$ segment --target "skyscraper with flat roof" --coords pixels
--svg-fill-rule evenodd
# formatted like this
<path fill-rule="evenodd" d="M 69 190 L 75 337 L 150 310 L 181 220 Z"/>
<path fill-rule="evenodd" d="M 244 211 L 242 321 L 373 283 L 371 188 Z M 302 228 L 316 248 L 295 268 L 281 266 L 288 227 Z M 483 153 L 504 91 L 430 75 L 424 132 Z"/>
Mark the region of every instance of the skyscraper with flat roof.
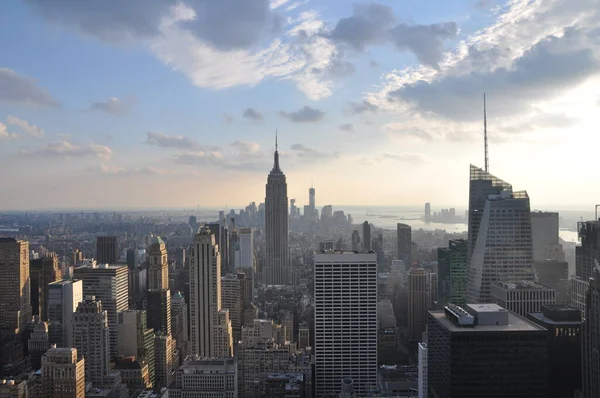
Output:
<path fill-rule="evenodd" d="M 428 272 L 421 268 L 412 267 L 408 273 L 408 337 L 410 341 L 421 341 L 422 334 L 426 329 L 428 302 L 427 286 Z"/>
<path fill-rule="evenodd" d="M 253 228 L 240 228 L 239 237 L 240 255 L 240 259 L 239 268 L 254 269 L 254 245 Z"/>
<path fill-rule="evenodd" d="M 371 251 L 372 245 L 371 231 L 371 227 L 368 221 L 364 221 L 362 225 L 363 239 L 363 253 L 368 253 Z"/>
<path fill-rule="evenodd" d="M 353 382 L 355 392 L 365 395 L 377 389 L 378 290 L 377 281 L 377 259 L 375 253 L 335 252 L 314 254 L 315 334 L 315 386 L 316 396 L 339 393 L 344 379 L 350 378 Z"/>
<path fill-rule="evenodd" d="M 449 248 L 438 248 L 438 308 L 442 308 L 449 303 L 460 305 L 466 304 L 467 272 L 467 247 L 468 245 L 466 240 L 449 240 Z"/>
<path fill-rule="evenodd" d="M 265 232 L 266 246 L 265 265 L 263 269 L 263 283 L 270 285 L 286 285 L 290 284 L 289 249 L 288 235 L 289 231 L 288 220 L 288 202 L 286 177 L 280 168 L 279 161 L 279 155 L 276 143 L 276 149 L 274 155 L 274 163 L 273 168 L 269 174 L 266 186 L 265 209 Z"/>
<path fill-rule="evenodd" d="M 97 263 L 102 264 L 106 264 L 113 265 L 117 264 L 118 259 L 119 255 L 118 244 L 118 240 L 116 236 L 98 236 L 96 243 L 96 257 Z"/>
<path fill-rule="evenodd" d="M 49 252 L 39 259 L 34 259 L 30 260 L 30 275 L 31 295 L 32 315 L 38 315 L 41 320 L 47 320 L 48 300 L 48 284 L 62 279 L 62 272 L 60 268 L 58 257 L 56 253 Z"/>
<path fill-rule="evenodd" d="M 29 249 L 29 242 L 13 239 L 15 238 L 0 238 L 0 269 L 3 279 L 2 288 L 0 288 L 0 335 L 7 335 L 25 332 L 27 324 L 31 319 L 32 313 L 30 295 Z"/>
<path fill-rule="evenodd" d="M 72 347 L 72 325 L 73 315 L 76 310 L 78 305 L 83 299 L 83 284 L 81 280 L 72 279 L 74 280 L 61 280 L 48 284 L 48 319 L 50 322 L 50 341 L 59 347 Z"/>
<path fill-rule="evenodd" d="M 412 265 L 412 247 L 411 228 L 408 224 L 397 223 L 397 255 L 399 259 L 403 260 L 406 265 L 409 269 Z"/>

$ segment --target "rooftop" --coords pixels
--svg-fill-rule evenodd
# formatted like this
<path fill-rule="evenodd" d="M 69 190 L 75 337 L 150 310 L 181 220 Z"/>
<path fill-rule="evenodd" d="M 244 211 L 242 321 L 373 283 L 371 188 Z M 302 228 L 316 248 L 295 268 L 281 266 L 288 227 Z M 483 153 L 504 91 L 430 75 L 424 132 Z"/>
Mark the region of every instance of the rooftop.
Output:
<path fill-rule="evenodd" d="M 521 280 L 516 281 L 504 281 L 506 282 L 498 281 L 492 284 L 508 290 L 554 290 L 549 287 L 533 281 Z"/>
<path fill-rule="evenodd" d="M 505 332 L 533 332 L 546 331 L 543 327 L 539 326 L 534 323 L 511 312 L 507 312 L 508 318 L 507 324 L 493 325 L 476 325 L 472 327 L 468 327 L 460 326 L 452 322 L 445 314 L 444 310 L 435 310 L 428 313 L 435 318 L 443 326 L 451 332 L 460 333 Z M 498 308 L 507 311 L 495 304 L 470 304 L 476 309 L 484 314 L 487 313 L 497 312 Z"/>

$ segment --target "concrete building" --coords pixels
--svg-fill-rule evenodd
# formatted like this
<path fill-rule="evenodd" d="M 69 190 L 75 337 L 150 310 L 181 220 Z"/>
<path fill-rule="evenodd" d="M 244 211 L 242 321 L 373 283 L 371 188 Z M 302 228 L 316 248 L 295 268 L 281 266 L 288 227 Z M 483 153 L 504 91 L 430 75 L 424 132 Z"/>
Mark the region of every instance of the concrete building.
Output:
<path fill-rule="evenodd" d="M 103 310 L 107 311 L 110 334 L 110 348 L 111 356 L 116 356 L 117 352 L 117 313 L 128 309 L 128 270 L 127 266 L 119 266 L 102 264 L 98 265 L 91 264 L 78 267 L 73 270 L 74 274 L 74 278 L 82 280 L 83 284 L 83 296 L 94 296 L 97 300 L 101 301 Z"/>
<path fill-rule="evenodd" d="M 240 256 L 240 260 L 239 267 L 244 268 L 255 269 L 254 260 L 254 239 L 253 228 L 240 228 L 239 237 Z"/>
<path fill-rule="evenodd" d="M 589 281 L 585 281 L 578 277 L 570 277 L 568 281 L 569 285 L 568 286 L 569 305 L 570 305 L 578 309 L 582 312 L 582 316 L 585 316 L 586 298 L 586 293 L 589 287 Z"/>
<path fill-rule="evenodd" d="M 130 393 L 140 389 L 152 388 L 149 376 L 149 368 L 148 363 L 137 361 L 135 357 L 125 357 L 120 359 L 115 362 L 114 369 L 121 374 L 121 380 L 127 387 Z"/>
<path fill-rule="evenodd" d="M 3 279 L 2 289 L 0 289 L 0 335 L 20 334 L 26 331 L 27 323 L 31 320 L 32 314 L 30 295 L 31 290 L 30 285 L 29 258 L 29 243 L 25 241 L 17 240 L 13 238 L 0 238 L 0 269 Z"/>
<path fill-rule="evenodd" d="M 0 381 L 0 397 L 19 398 L 29 398 L 28 387 L 26 380 L 22 380 L 4 379 Z"/>
<path fill-rule="evenodd" d="M 547 260 L 564 261 L 564 254 L 562 246 L 559 239 L 559 214 L 555 212 L 531 212 L 532 239 L 533 245 L 533 258 L 534 262 L 542 262 Z"/>
<path fill-rule="evenodd" d="M 107 311 L 103 309 L 102 303 L 92 296 L 87 296 L 78 306 L 77 310 L 73 316 L 73 344 L 80 358 L 85 358 L 85 378 L 86 382 L 91 382 L 98 385 L 103 385 L 109 376 L 110 372 L 110 347 L 108 317 Z"/>
<path fill-rule="evenodd" d="M 491 301 L 490 288 L 493 282 L 507 280 L 534 280 L 533 263 L 529 197 L 526 192 L 513 192 L 509 190 L 503 190 L 500 194 L 487 196 L 478 227 L 478 233 L 470 261 L 468 274 L 467 297 L 470 302 L 486 303 Z"/>
<path fill-rule="evenodd" d="M 295 336 L 294 319 L 293 313 L 290 311 L 284 311 L 281 313 L 280 322 L 281 326 L 285 328 L 285 341 L 292 343 L 296 340 L 294 337 Z"/>
<path fill-rule="evenodd" d="M 37 323 L 34 327 L 28 341 L 28 350 L 31 362 L 32 369 L 37 370 L 41 369 L 41 358 L 51 346 L 49 336 L 48 323 L 43 321 Z"/>
<path fill-rule="evenodd" d="M 372 248 L 371 227 L 368 221 L 364 221 L 362 225 L 363 249 L 362 252 L 364 253 L 368 253 L 370 252 Z"/>
<path fill-rule="evenodd" d="M 552 304 L 556 304 L 556 294 L 555 290 L 548 287 L 532 281 L 508 281 L 506 282 L 494 282 L 491 286 L 490 292 L 491 292 L 492 301 L 502 307 L 508 310 L 516 313 L 524 317 L 531 312 L 540 312 L 543 305 Z"/>
<path fill-rule="evenodd" d="M 411 228 L 408 224 L 397 223 L 397 253 L 398 259 L 403 260 L 407 268 L 410 268 L 412 265 L 412 239 Z"/>
<path fill-rule="evenodd" d="M 356 230 L 355 229 L 352 233 L 351 237 L 352 247 L 352 251 L 357 252 L 359 251 L 361 241 L 359 232 Z"/>
<path fill-rule="evenodd" d="M 73 280 L 64 280 L 53 282 L 48 285 L 48 313 L 50 340 L 59 347 L 65 347 L 70 348 L 73 346 L 72 341 L 72 323 L 73 315 L 76 310 L 78 305 L 83 299 L 83 281 L 75 279 Z"/>
<path fill-rule="evenodd" d="M 48 320 L 48 284 L 62 279 L 62 273 L 59 262 L 58 257 L 56 253 L 49 252 L 39 259 L 30 259 L 30 275 L 31 297 L 32 315 L 38 315 L 42 321 Z"/>
<path fill-rule="evenodd" d="M 113 265 L 117 264 L 119 255 L 118 240 L 116 236 L 98 236 L 96 243 L 96 259 L 99 264 L 106 264 Z"/>
<path fill-rule="evenodd" d="M 378 319 L 379 329 L 381 330 L 385 329 L 394 328 L 397 326 L 395 314 L 393 306 L 391 301 L 387 299 L 378 301 Z"/>
<path fill-rule="evenodd" d="M 222 309 L 221 292 L 221 256 L 213 234 L 206 228 L 201 228 L 194 238 L 190 259 L 190 330 L 191 354 L 203 357 L 224 357 L 231 356 L 233 351 L 231 323 L 228 310 Z"/>
<path fill-rule="evenodd" d="M 429 272 L 427 276 L 427 309 L 431 310 L 432 309 L 437 309 L 438 301 L 438 295 L 437 297 L 438 289 L 438 276 L 437 272 Z"/>
<path fill-rule="evenodd" d="M 181 360 L 187 357 L 189 352 L 188 312 L 187 308 L 187 304 L 183 296 L 179 291 L 173 295 L 171 302 L 172 307 L 171 316 L 172 333 L 173 337 L 176 341 L 178 351 L 179 351 Z"/>
<path fill-rule="evenodd" d="M 462 397 L 548 397 L 548 353 L 547 330 L 540 326 L 494 304 L 468 304 L 464 308 L 452 305 L 447 306 L 443 311 L 429 311 L 427 352 L 428 358 L 428 393 L 439 398 Z"/>
<path fill-rule="evenodd" d="M 143 310 L 126 310 L 118 314 L 118 323 L 117 327 L 118 333 L 118 355 L 122 357 L 134 357 L 142 364 L 148 364 L 149 380 L 151 387 L 155 383 L 155 334 L 153 329 L 147 327 L 147 311 Z"/>
<path fill-rule="evenodd" d="M 299 350 L 303 350 L 310 346 L 311 345 L 310 340 L 310 329 L 307 323 L 302 323 L 299 325 L 298 336 L 298 348 Z"/>
<path fill-rule="evenodd" d="M 576 308 L 564 305 L 543 305 L 540 312 L 528 313 L 527 319 L 547 329 L 548 343 L 548 373 L 549 387 L 548 398 L 554 398 L 573 397 L 575 392 L 582 389 L 582 357 L 581 352 L 582 342 L 581 327 L 582 329 L 581 312 Z"/>
<path fill-rule="evenodd" d="M 270 398 L 306 398 L 308 394 L 305 379 L 305 375 L 302 373 L 272 373 L 267 375 L 264 395 Z"/>
<path fill-rule="evenodd" d="M 408 276 L 408 337 L 410 341 L 416 342 L 421 341 L 422 333 L 426 330 L 428 301 L 427 290 L 427 283 L 428 273 L 424 269 L 412 267 L 409 271 Z"/>
<path fill-rule="evenodd" d="M 583 398 L 590 398 L 600 396 L 600 363 L 599 359 L 600 345 L 600 269 L 596 266 L 592 271 L 591 277 L 589 280 L 589 287 L 586 293 L 582 341 L 582 372 L 583 376 L 582 381 Z"/>
<path fill-rule="evenodd" d="M 244 280 L 237 277 L 237 275 L 232 274 L 228 274 L 221 278 L 221 304 L 223 308 L 228 310 L 231 322 L 234 350 L 241 338 L 241 330 L 243 319 L 243 302 Z"/>
<path fill-rule="evenodd" d="M 467 254 L 468 244 L 466 240 L 449 240 L 449 248 L 438 248 L 438 308 L 442 308 L 449 303 L 460 305 L 466 304 L 467 276 Z"/>
<path fill-rule="evenodd" d="M 378 321 L 377 300 L 377 262 L 375 253 L 331 252 L 314 254 L 314 267 L 315 367 L 315 390 L 317 396 L 340 393 L 343 379 L 350 378 L 354 381 L 354 390 L 360 394 L 366 394 L 377 388 L 377 325 Z"/>
<path fill-rule="evenodd" d="M 148 276 L 147 308 L 148 320 L 148 326 L 157 332 L 160 331 L 167 335 L 171 335 L 171 295 L 169 289 L 168 255 L 165 243 L 160 237 L 153 237 L 152 242 L 149 247 L 147 260 Z"/>
<path fill-rule="evenodd" d="M 43 397 L 50 398 L 85 398 L 85 362 L 84 358 L 78 359 L 77 349 L 73 348 L 50 348 L 42 358 L 42 385 Z"/>
<path fill-rule="evenodd" d="M 420 342 L 418 345 L 418 398 L 428 398 L 428 367 L 427 369 L 428 361 L 428 342 Z"/>
<path fill-rule="evenodd" d="M 176 373 L 175 378 L 168 390 L 168 398 L 238 398 L 238 380 L 237 363 L 234 358 L 219 359 L 215 358 L 210 358 L 188 357 Z"/>
<path fill-rule="evenodd" d="M 155 351 L 154 358 L 155 366 L 154 364 L 155 374 L 154 389 L 158 390 L 169 387 L 173 379 L 173 372 L 176 367 L 173 358 L 174 360 L 176 349 L 176 342 L 172 339 L 171 335 L 165 335 L 160 332 L 155 336 L 154 343 Z"/>
<path fill-rule="evenodd" d="M 566 261 L 554 260 L 546 260 L 548 261 L 536 262 L 534 264 L 534 269 L 537 277 L 537 281 L 541 284 L 548 286 L 556 291 L 556 302 L 562 304 L 568 304 L 568 264 Z"/>
<path fill-rule="evenodd" d="M 595 266 L 596 261 L 600 261 L 600 221 L 578 222 L 578 235 L 581 245 L 576 247 L 576 275 L 585 281 L 592 277 L 592 272 Z"/>

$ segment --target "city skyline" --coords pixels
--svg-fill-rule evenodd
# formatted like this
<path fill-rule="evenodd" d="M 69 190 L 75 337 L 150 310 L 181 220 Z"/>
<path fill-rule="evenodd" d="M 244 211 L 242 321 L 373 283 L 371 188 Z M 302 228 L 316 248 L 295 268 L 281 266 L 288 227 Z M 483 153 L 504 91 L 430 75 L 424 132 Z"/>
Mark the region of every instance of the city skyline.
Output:
<path fill-rule="evenodd" d="M 261 197 L 264 172 L 269 171 L 275 129 L 279 129 L 281 160 L 286 166 L 290 196 L 306 204 L 306 191 L 314 181 L 320 204 L 369 205 L 420 205 L 427 201 L 447 207 L 467 202 L 464 183 L 469 163 L 483 166 L 483 92 L 487 93 L 490 148 L 490 172 L 528 189 L 534 208 L 582 208 L 589 197 L 600 195 L 600 187 L 586 183 L 584 169 L 594 167 L 593 158 L 580 156 L 582 142 L 591 147 L 599 141 L 591 132 L 600 121 L 598 93 L 600 64 L 592 33 L 600 20 L 598 0 L 532 2 L 524 0 L 394 2 L 390 0 L 369 3 L 263 0 L 247 3 L 225 0 L 203 9 L 203 0 L 187 0 L 169 10 L 163 1 L 149 0 L 145 13 L 134 13 L 119 2 L 104 3 L 105 8 L 69 7 L 69 2 L 59 1 L 50 8 L 44 0 L 26 0 L 0 5 L 0 43 L 5 50 L 0 70 L 0 155 L 9 169 L 0 198 L 0 209 L 90 208 L 175 207 L 242 205 Z M 534 152 L 536 172 L 524 173 Z M 150 182 L 160 181 L 163 191 L 153 192 Z M 231 24 L 245 27 L 237 30 L 223 30 Z M 393 170 L 393 184 L 384 178 Z M 330 184 L 330 180 L 354 182 Z M 363 183 L 371 189 L 355 189 Z M 200 188 L 210 182 L 210 191 Z"/>

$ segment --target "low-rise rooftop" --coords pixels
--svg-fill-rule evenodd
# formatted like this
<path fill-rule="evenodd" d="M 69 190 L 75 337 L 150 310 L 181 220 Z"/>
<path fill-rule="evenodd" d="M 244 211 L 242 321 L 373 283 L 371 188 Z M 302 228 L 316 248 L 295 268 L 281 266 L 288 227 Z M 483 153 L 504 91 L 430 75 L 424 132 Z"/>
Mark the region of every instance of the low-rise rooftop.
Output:
<path fill-rule="evenodd" d="M 519 280 L 517 281 L 497 281 L 492 284 L 496 286 L 502 288 L 509 290 L 552 290 L 552 288 L 541 284 L 537 282 L 525 280 Z"/>

